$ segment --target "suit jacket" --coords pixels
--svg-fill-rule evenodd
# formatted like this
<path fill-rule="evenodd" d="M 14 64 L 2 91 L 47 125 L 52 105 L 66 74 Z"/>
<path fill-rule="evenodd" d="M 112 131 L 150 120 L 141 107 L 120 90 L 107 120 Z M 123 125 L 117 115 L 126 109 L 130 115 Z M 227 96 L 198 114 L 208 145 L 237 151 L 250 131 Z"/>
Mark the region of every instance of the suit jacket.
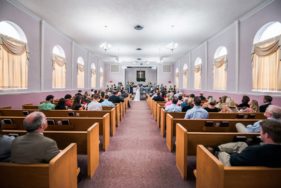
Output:
<path fill-rule="evenodd" d="M 5 135 L 0 135 L 0 161 L 8 161 L 10 160 L 11 150 L 11 146 L 14 139 L 14 137 Z"/>
<path fill-rule="evenodd" d="M 261 105 L 259 108 L 260 112 L 265 112 L 268 106 L 272 104 L 270 103 L 266 103 L 268 104 Z"/>
<path fill-rule="evenodd" d="M 55 141 L 47 137 L 46 137 L 42 134 L 35 132 L 31 132 L 33 133 L 28 133 L 25 135 L 17 137 L 12 144 L 11 153 L 11 161 L 17 163 L 48 163 L 53 157 L 59 153 L 59 150 Z"/>

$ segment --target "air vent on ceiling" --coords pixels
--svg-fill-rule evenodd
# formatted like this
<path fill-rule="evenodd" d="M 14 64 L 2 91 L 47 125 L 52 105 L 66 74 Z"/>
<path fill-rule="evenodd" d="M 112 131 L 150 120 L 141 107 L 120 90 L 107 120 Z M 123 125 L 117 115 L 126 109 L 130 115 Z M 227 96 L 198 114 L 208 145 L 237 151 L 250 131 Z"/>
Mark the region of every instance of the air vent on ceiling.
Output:
<path fill-rule="evenodd" d="M 111 72 L 119 72 L 119 65 L 111 65 Z"/>
<path fill-rule="evenodd" d="M 163 65 L 163 72 L 171 72 L 171 65 Z"/>
<path fill-rule="evenodd" d="M 137 25 L 133 28 L 136 30 L 142 30 L 144 27 L 140 25 Z"/>
<path fill-rule="evenodd" d="M 142 50 L 142 48 L 136 48 L 137 52 L 138 51 Z"/>

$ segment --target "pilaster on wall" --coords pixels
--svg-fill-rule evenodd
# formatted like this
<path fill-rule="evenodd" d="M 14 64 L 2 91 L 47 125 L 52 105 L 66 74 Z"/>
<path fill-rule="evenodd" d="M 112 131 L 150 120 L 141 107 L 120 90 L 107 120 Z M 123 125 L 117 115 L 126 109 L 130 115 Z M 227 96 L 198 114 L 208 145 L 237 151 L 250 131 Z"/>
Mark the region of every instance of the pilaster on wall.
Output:
<path fill-rule="evenodd" d="M 40 53 L 40 90 L 43 91 L 44 89 L 44 55 L 45 57 L 44 50 L 45 50 L 44 45 L 44 26 L 45 22 L 46 21 L 42 20 L 40 22 L 40 44 L 41 48 Z"/>

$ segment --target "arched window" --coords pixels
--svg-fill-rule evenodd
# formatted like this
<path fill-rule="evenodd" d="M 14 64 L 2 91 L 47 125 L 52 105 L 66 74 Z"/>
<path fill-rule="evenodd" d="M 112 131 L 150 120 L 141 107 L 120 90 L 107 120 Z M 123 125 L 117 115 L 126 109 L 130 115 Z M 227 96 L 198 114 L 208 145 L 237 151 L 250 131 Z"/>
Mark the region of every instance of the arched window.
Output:
<path fill-rule="evenodd" d="M 184 64 L 183 69 L 183 88 L 187 88 L 188 86 L 188 65 L 186 64 Z"/>
<path fill-rule="evenodd" d="M 65 55 L 64 51 L 61 46 L 58 45 L 54 46 L 52 53 L 53 54 L 52 67 L 53 65 L 52 77 L 52 87 L 55 88 L 65 88 L 66 86 L 66 64 Z"/>
<path fill-rule="evenodd" d="M 96 67 L 94 63 L 92 63 L 91 66 L 91 88 L 96 88 Z"/>
<path fill-rule="evenodd" d="M 281 91 L 281 58 L 280 54 L 281 36 L 281 22 L 270 22 L 262 27 L 256 34 L 253 42 L 252 57 L 252 87 L 254 91 Z"/>
<path fill-rule="evenodd" d="M 103 86 L 104 78 L 104 72 L 102 67 L 100 67 L 100 88 L 104 87 Z"/>
<path fill-rule="evenodd" d="M 194 73 L 194 89 L 201 89 L 201 73 L 202 59 L 198 57 L 197 57 L 194 63 L 194 71 L 193 69 Z"/>
<path fill-rule="evenodd" d="M 222 46 L 218 47 L 215 53 L 214 57 L 213 76 L 213 88 L 216 90 L 226 90 L 227 76 L 227 51 L 226 47 Z"/>
<path fill-rule="evenodd" d="M 175 73 L 175 82 L 176 88 L 179 88 L 179 70 L 180 69 L 176 68 Z"/>
<path fill-rule="evenodd" d="M 1 71 L 0 78 L 0 90 L 15 89 L 27 89 L 28 81 L 28 66 L 29 54 L 27 44 L 27 40 L 25 35 L 22 29 L 13 22 L 6 21 L 2 21 L 0 24 L 0 73 Z"/>
<path fill-rule="evenodd" d="M 77 88 L 84 88 L 84 59 L 82 57 L 78 57 L 77 62 Z"/>

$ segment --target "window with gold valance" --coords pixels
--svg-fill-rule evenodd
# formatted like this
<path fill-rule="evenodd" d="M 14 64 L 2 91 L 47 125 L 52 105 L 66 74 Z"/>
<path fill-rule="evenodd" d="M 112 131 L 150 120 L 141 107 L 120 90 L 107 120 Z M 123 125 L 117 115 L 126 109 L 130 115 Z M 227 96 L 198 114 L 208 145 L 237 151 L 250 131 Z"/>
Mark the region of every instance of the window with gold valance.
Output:
<path fill-rule="evenodd" d="M 227 80 L 227 57 L 225 54 L 224 56 L 218 57 L 214 59 L 213 70 L 213 88 L 216 90 L 226 90 Z"/>
<path fill-rule="evenodd" d="M 201 64 L 196 64 L 198 65 L 195 65 L 193 70 L 194 74 L 194 89 L 201 89 Z"/>
<path fill-rule="evenodd" d="M 257 43 L 253 45 L 252 54 L 252 84 L 253 90 L 260 91 L 281 91 L 281 62 L 280 51 L 281 39 L 281 35 L 280 35 L 273 38 Z"/>
<path fill-rule="evenodd" d="M 66 65 L 65 58 L 57 55 L 55 54 L 53 54 L 52 65 L 53 69 L 52 74 L 52 87 L 55 88 L 65 88 L 66 86 Z"/>
<path fill-rule="evenodd" d="M 84 88 L 84 65 L 83 65 L 79 63 L 77 63 L 77 87 L 80 88 Z"/>
<path fill-rule="evenodd" d="M 92 88 L 96 88 L 96 70 L 97 69 L 93 68 L 91 70 L 91 86 Z"/>
<path fill-rule="evenodd" d="M 29 54 L 27 46 L 27 44 L 25 43 L 5 35 L 0 34 L 0 73 L 1 71 L 0 78 L 0 89 L 26 89 L 28 85 L 28 68 Z"/>
<path fill-rule="evenodd" d="M 184 64 L 183 69 L 183 88 L 187 88 L 188 86 L 188 65 L 186 64 Z"/>

